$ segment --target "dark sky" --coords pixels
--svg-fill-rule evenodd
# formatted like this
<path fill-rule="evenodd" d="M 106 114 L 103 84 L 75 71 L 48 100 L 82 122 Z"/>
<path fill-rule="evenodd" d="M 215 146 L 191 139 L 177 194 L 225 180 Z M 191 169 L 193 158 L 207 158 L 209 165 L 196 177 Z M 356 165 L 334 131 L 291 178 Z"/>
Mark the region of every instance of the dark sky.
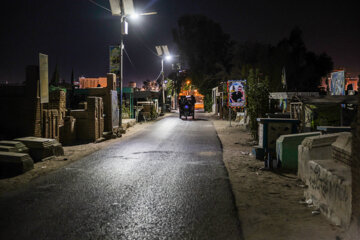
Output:
<path fill-rule="evenodd" d="M 189 13 L 198 13 L 206 15 L 221 24 L 225 32 L 230 34 L 233 40 L 241 42 L 249 40 L 275 44 L 283 38 L 288 36 L 292 28 L 297 24 L 302 29 L 307 48 L 318 53 L 326 51 L 333 59 L 336 67 L 344 67 L 350 72 L 360 74 L 360 14 L 355 6 L 356 1 L 343 0 L 336 3 L 321 0 L 315 1 L 301 0 L 245 0 L 134 0 L 136 10 L 145 12 L 157 11 L 159 15 L 145 16 L 138 22 L 129 22 L 129 34 L 125 40 L 125 47 L 133 64 L 125 56 L 124 67 L 124 79 L 125 83 L 132 81 L 142 82 L 146 79 L 154 80 L 160 72 L 161 65 L 160 60 L 154 53 L 156 45 L 167 44 L 171 51 L 175 51 L 171 31 L 176 25 L 177 20 L 181 15 Z M 59 66 L 61 77 L 69 81 L 72 67 L 76 77 L 80 76 L 93 77 L 105 76 L 109 69 L 108 59 L 109 45 L 116 44 L 120 42 L 120 21 L 118 17 L 86 0 L 7 0 L 1 2 L 1 43 L 0 82 L 23 82 L 25 74 L 25 65 L 38 64 L 38 52 L 48 54 L 50 67 L 49 74 L 51 78 L 56 62 Z M 109 0 L 94 0 L 109 9 Z M 170 70 L 167 64 L 166 73 Z"/>

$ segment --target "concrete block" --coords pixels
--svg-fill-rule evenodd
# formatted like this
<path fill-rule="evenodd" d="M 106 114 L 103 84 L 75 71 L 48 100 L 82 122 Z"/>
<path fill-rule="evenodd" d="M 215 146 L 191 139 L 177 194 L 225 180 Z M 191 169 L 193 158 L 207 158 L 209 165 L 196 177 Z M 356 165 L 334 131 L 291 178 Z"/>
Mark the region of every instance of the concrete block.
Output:
<path fill-rule="evenodd" d="M 351 151 L 352 137 L 351 133 L 347 132 L 342 132 L 334 143 L 332 143 L 332 159 L 342 162 L 347 165 L 351 167 Z"/>
<path fill-rule="evenodd" d="M 345 228 L 349 226 L 351 214 L 351 168 L 339 162 L 329 159 L 331 160 L 315 160 L 309 161 L 309 173 L 308 177 L 309 183 L 308 188 L 305 192 L 305 199 L 312 199 L 314 206 L 319 207 L 322 214 L 329 218 L 334 224 L 339 225 Z"/>
<path fill-rule="evenodd" d="M 0 152 L 0 176 L 3 177 L 10 177 L 21 174 L 32 169 L 33 169 L 34 162 L 28 154 L 24 153 L 2 152 Z"/>
<path fill-rule="evenodd" d="M 282 135 L 277 139 L 276 144 L 276 150 L 278 162 L 279 160 L 282 168 L 290 170 L 297 170 L 298 166 L 298 147 L 306 137 L 317 136 L 321 135 L 321 132 L 311 132 L 307 133 L 291 134 L 286 135 Z"/>
<path fill-rule="evenodd" d="M 317 136 L 308 137 L 304 139 L 302 143 L 298 147 L 298 177 L 307 184 L 307 183 L 308 163 L 310 160 L 314 160 L 331 159 L 333 154 L 331 154 L 332 150 L 331 144 L 336 141 L 340 134 L 338 132 L 334 134 L 329 134 Z"/>

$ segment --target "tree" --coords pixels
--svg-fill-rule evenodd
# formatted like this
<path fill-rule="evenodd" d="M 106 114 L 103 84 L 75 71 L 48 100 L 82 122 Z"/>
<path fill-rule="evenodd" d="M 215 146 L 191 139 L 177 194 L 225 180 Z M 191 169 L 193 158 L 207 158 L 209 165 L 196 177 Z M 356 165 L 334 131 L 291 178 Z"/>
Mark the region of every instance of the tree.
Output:
<path fill-rule="evenodd" d="M 333 66 L 332 60 L 327 54 L 323 53 L 319 55 L 307 50 L 304 42 L 302 38 L 302 32 L 299 27 L 295 27 L 291 32 L 288 38 L 283 39 L 275 46 L 267 44 L 247 42 L 237 44 L 232 62 L 233 67 L 230 75 L 235 79 L 245 78 L 250 68 L 256 69 L 260 69 L 261 73 L 269 78 L 269 91 L 283 91 L 281 80 L 283 69 L 286 73 L 287 91 L 318 91 L 318 86 L 320 85 L 321 77 L 325 76 L 332 70 Z"/>
<path fill-rule="evenodd" d="M 291 32 L 288 39 L 284 39 L 275 47 L 274 59 L 277 64 L 276 68 L 279 72 L 281 67 L 285 67 L 286 71 L 287 82 L 288 90 L 293 91 L 319 91 L 318 86 L 320 85 L 321 77 L 326 76 L 333 68 L 333 63 L 330 57 L 324 53 L 318 55 L 306 49 L 305 44 L 302 38 L 302 32 L 299 27 L 295 27 Z"/>
<path fill-rule="evenodd" d="M 230 51 L 231 43 L 229 35 L 223 33 L 221 26 L 205 16 L 201 15 L 183 15 L 178 21 L 178 29 L 174 29 L 173 32 L 174 39 L 180 52 L 180 58 L 186 62 L 189 67 L 188 75 L 191 77 L 193 85 L 195 85 L 199 90 L 199 92 L 205 95 L 211 93 L 211 89 L 217 86 L 221 81 L 225 79 L 230 69 L 230 64 L 231 56 Z"/>
<path fill-rule="evenodd" d="M 246 97 L 247 95 L 247 107 L 248 115 L 250 120 L 249 123 L 252 136 L 257 140 L 258 138 L 258 125 L 257 118 L 264 117 L 269 110 L 268 106 L 269 106 L 268 102 L 269 96 L 269 84 L 268 77 L 262 78 L 258 68 L 254 72 L 254 69 L 250 69 L 247 78 Z"/>

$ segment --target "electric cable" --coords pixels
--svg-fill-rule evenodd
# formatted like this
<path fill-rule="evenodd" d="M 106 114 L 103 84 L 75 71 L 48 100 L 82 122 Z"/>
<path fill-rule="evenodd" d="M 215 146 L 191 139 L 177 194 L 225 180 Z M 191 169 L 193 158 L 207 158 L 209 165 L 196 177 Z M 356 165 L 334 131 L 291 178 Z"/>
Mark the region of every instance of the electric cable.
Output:
<path fill-rule="evenodd" d="M 111 12 L 111 10 L 99 4 L 92 0 L 88 0 L 88 1 L 97 6 L 101 8 L 110 12 Z"/>
<path fill-rule="evenodd" d="M 125 47 L 124 46 L 124 51 L 130 63 L 134 69 L 135 71 L 136 69 L 136 68 L 131 59 L 130 58 L 130 57 L 127 52 Z"/>

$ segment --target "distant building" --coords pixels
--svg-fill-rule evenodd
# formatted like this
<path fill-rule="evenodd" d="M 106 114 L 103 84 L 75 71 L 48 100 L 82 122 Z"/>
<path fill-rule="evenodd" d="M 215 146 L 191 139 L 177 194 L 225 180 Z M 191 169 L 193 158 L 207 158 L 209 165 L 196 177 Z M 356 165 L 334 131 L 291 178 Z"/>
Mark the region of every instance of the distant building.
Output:
<path fill-rule="evenodd" d="M 128 86 L 132 88 L 136 88 L 136 82 L 130 81 L 132 82 L 129 82 Z"/>
<path fill-rule="evenodd" d="M 80 77 L 79 80 L 79 87 L 80 89 L 89 88 L 93 88 L 100 87 L 104 88 L 107 87 L 107 78 L 105 77 L 94 78 L 90 78 Z"/>

